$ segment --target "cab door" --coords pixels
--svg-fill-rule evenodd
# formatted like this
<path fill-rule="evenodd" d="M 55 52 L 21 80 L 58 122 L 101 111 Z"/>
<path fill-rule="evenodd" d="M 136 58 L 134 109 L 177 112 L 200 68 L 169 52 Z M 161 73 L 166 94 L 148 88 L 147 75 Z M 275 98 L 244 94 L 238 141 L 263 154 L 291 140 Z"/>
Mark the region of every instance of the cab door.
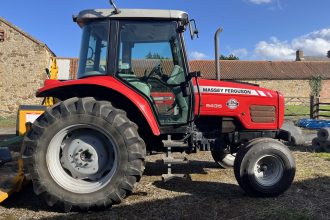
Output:
<path fill-rule="evenodd" d="M 182 88 L 182 84 L 186 83 L 187 69 L 184 60 L 180 35 L 177 30 L 178 26 L 177 22 L 169 21 L 149 22 L 151 21 L 119 21 L 119 38 L 118 47 L 117 72 L 116 76 L 121 80 L 146 98 L 152 106 L 159 123 L 162 126 L 182 124 L 186 124 L 191 120 L 192 102 L 192 95 L 184 95 Z"/>

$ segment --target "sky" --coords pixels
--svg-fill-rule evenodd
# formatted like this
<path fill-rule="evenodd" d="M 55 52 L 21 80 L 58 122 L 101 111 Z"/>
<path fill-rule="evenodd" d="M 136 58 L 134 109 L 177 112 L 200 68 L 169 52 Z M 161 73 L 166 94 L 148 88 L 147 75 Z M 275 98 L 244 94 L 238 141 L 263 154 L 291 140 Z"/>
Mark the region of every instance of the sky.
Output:
<path fill-rule="evenodd" d="M 237 56 L 242 60 L 294 60 L 296 49 L 303 49 L 306 56 L 325 56 L 330 47 L 330 0 L 205 0 L 201 1 L 193 0 L 114 0 L 119 8 L 147 8 L 183 10 L 189 13 L 190 17 L 196 20 L 199 31 L 199 38 L 192 41 L 187 34 L 186 41 L 187 49 L 190 59 L 214 59 L 214 33 L 218 27 L 223 27 L 224 31 L 220 37 L 220 47 L 221 53 L 226 55 L 233 54 Z M 110 8 L 108 0 L 32 0 L 28 1 L 18 0 L 7 0 L 0 3 L 0 16 L 4 18 L 47 45 L 59 57 L 78 57 L 80 48 L 81 30 L 72 20 L 72 15 L 84 9 L 99 8 Z"/>

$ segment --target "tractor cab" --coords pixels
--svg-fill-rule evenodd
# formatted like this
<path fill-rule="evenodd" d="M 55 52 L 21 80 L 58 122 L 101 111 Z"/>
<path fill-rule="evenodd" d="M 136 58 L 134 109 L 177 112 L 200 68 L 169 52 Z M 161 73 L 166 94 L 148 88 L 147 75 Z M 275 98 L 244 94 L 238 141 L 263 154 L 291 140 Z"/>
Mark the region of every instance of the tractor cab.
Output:
<path fill-rule="evenodd" d="M 138 93 L 146 99 L 152 107 L 160 125 L 162 126 L 182 124 L 187 124 L 193 117 L 192 107 L 194 98 L 193 87 L 189 80 L 187 59 L 184 46 L 183 33 L 189 23 L 188 16 L 185 12 L 169 10 L 147 10 L 125 9 L 118 11 L 117 10 L 90 10 L 82 11 L 74 20 L 83 28 L 83 33 L 78 74 L 78 78 L 103 75 L 114 77 Z"/>

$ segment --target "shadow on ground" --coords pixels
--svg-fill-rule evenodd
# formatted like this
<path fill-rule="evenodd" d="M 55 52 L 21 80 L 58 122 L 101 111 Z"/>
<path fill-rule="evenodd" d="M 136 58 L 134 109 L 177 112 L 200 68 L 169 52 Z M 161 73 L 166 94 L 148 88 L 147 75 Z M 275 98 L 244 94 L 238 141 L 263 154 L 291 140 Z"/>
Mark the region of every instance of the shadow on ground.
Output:
<path fill-rule="evenodd" d="M 19 193 L 14 193 L 11 197 L 1 204 L 4 208 L 21 208 L 30 210 L 35 211 L 54 211 L 54 208 L 50 208 L 44 201 L 43 198 L 39 197 L 34 194 L 33 189 L 32 183 L 30 183 Z M 204 168 L 219 168 L 214 162 L 204 161 L 198 161 L 194 160 L 187 164 L 181 165 L 177 165 L 173 167 L 173 171 L 177 173 L 198 174 L 207 174 Z M 144 173 L 144 177 L 147 178 L 147 176 L 160 176 L 166 172 L 166 167 L 160 159 L 155 162 L 146 162 L 146 168 Z M 157 186 L 171 186 L 172 183 L 177 184 L 175 183 L 186 184 L 190 184 L 195 183 L 190 180 L 182 180 L 178 179 L 176 180 L 170 181 L 164 185 L 162 185 L 163 181 L 155 182 L 154 185 Z M 137 192 L 136 195 L 147 195 L 149 192 Z M 239 188 L 238 187 L 233 185 L 233 187 Z"/>
<path fill-rule="evenodd" d="M 245 195 L 238 185 L 234 184 L 221 182 L 216 179 L 212 182 L 208 181 L 196 181 L 176 179 L 169 181 L 165 183 L 159 180 L 151 182 L 154 189 L 153 193 L 143 188 L 133 194 L 134 200 L 129 199 L 121 205 L 115 206 L 108 210 L 97 212 L 75 213 L 55 213 L 55 216 L 46 218 L 51 220 L 62 219 L 176 219 L 282 219 L 329 219 L 330 215 L 330 176 L 324 176 L 294 183 L 286 193 L 278 197 L 270 198 L 252 198 Z M 16 194 L 1 205 L 8 209 L 25 209 L 37 212 L 43 211 L 48 212 L 52 212 L 57 211 L 46 205 L 43 199 L 34 195 L 31 184 L 20 193 Z M 202 167 L 215 168 L 214 162 L 202 161 L 193 161 L 189 168 L 189 172 L 202 174 L 207 173 Z M 161 174 L 161 170 L 159 166 L 164 167 L 158 162 L 147 164 L 145 179 L 149 176 L 156 176 Z M 188 171 L 188 167 L 180 167 L 181 171 Z M 159 197 L 159 194 L 169 195 L 171 196 Z"/>
<path fill-rule="evenodd" d="M 167 183 L 157 182 L 153 184 L 161 189 L 178 192 L 183 192 L 187 194 L 175 197 L 152 201 L 147 201 L 135 203 L 127 205 L 116 206 L 111 209 L 101 212 L 76 213 L 62 214 L 56 217 L 46 218 L 51 220 L 70 219 L 174 219 L 329 219 L 330 213 L 330 205 L 329 190 L 316 189 L 311 186 L 316 182 L 322 182 L 326 184 L 330 184 L 330 177 L 322 177 L 293 184 L 290 190 L 283 195 L 275 198 L 252 198 L 244 195 L 237 185 L 220 183 L 204 182 L 194 182 L 174 180 Z M 323 191 L 321 194 L 317 191 Z"/>

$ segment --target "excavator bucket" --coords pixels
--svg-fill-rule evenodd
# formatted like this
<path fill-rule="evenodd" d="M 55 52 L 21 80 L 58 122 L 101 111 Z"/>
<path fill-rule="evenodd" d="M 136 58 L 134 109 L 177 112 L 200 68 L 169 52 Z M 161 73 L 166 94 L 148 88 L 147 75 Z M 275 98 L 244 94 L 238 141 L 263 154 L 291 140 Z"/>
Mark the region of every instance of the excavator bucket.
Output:
<path fill-rule="evenodd" d="M 0 144 L 0 203 L 7 199 L 11 194 L 15 192 L 19 192 L 22 188 L 25 179 L 23 165 L 23 161 L 20 152 L 18 152 L 17 145 L 15 144 L 20 144 L 22 137 L 16 137 L 5 141 Z M 16 145 L 15 147 L 2 147 L 7 144 L 12 146 Z"/>

